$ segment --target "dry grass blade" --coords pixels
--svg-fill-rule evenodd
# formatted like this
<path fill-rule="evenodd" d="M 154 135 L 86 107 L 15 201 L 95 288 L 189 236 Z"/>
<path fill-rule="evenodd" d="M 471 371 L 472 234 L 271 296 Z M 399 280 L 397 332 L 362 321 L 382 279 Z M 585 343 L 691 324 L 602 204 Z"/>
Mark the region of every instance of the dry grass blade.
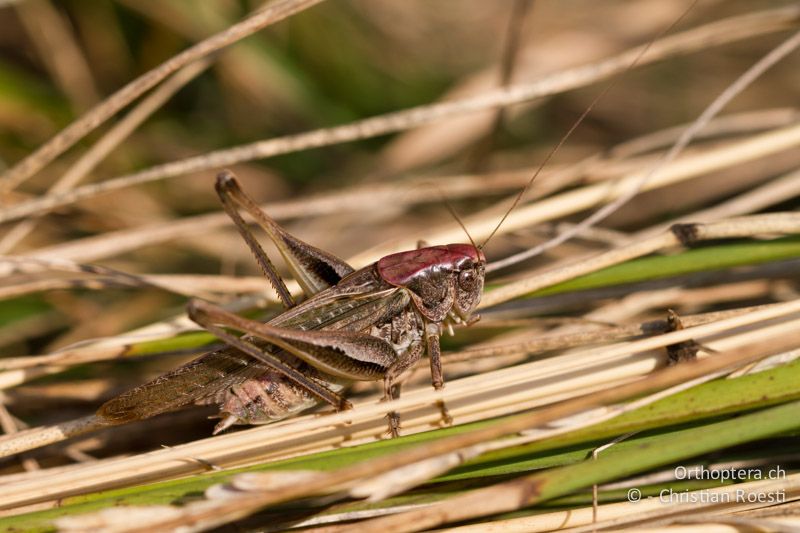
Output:
<path fill-rule="evenodd" d="M 775 129 L 789 125 L 798 121 L 798 110 L 791 108 L 773 108 L 756 111 L 731 113 L 714 118 L 708 125 L 699 132 L 699 138 L 715 138 L 761 130 Z M 645 153 L 671 146 L 677 141 L 691 123 L 687 123 L 646 134 L 624 142 L 608 151 L 613 157 L 623 158 Z"/>
<path fill-rule="evenodd" d="M 437 197 L 434 193 L 440 190 L 450 199 L 471 197 L 487 193 L 498 193 L 525 185 L 534 168 L 513 171 L 437 178 L 435 185 L 426 179 L 405 180 L 400 183 L 353 188 L 340 192 L 308 197 L 301 202 L 278 202 L 261 205 L 263 209 L 279 221 L 302 216 L 306 218 L 342 212 L 349 209 L 358 210 L 377 204 L 390 204 L 394 207 L 417 205 Z M 141 227 L 110 232 L 28 252 L 37 257 L 94 261 L 128 252 L 145 246 L 197 235 L 230 224 L 229 218 L 222 212 L 145 225 Z M 767 110 L 718 117 L 702 135 L 715 136 L 781 128 L 797 122 L 797 113 L 793 110 Z M 617 157 L 629 157 L 672 143 L 686 127 L 677 127 L 640 138 L 608 151 L 614 155 L 607 162 L 599 155 L 592 158 L 592 172 L 600 172 L 609 179 L 629 168 L 624 159 L 618 162 Z M 564 186 L 587 170 L 586 162 L 561 168 L 544 169 L 539 184 L 541 189 L 556 189 Z M 776 191 L 763 200 L 775 203 L 793 190 L 788 183 L 786 188 Z M 747 213 L 741 210 L 730 215 Z M 551 181 L 564 183 L 551 185 Z M 707 220 L 698 216 L 696 220 Z M 645 161 L 635 166 L 641 167 Z"/>
<path fill-rule="evenodd" d="M 637 502 L 623 502 L 598 506 L 597 523 L 592 522 L 592 508 L 588 507 L 540 514 L 533 516 L 510 519 L 444 529 L 441 530 L 453 533 L 480 533 L 490 528 L 499 528 L 508 533 L 524 532 L 529 533 L 549 531 L 557 529 L 567 529 L 572 533 L 584 533 L 601 530 L 635 526 L 653 528 L 655 520 L 667 523 L 680 520 L 688 515 L 712 512 L 716 515 L 708 521 L 713 522 L 715 518 L 724 522 L 723 513 L 741 512 L 746 509 L 754 509 L 772 506 L 772 503 L 737 503 L 737 490 L 749 494 L 768 494 L 785 493 L 788 500 L 797 496 L 800 491 L 800 474 L 787 475 L 785 479 L 755 481 L 730 486 L 686 492 L 687 501 L 663 500 L 659 498 L 646 498 Z M 726 501 L 731 503 L 719 505 Z"/>
<path fill-rule="evenodd" d="M 352 478 L 345 477 L 341 481 L 375 475 L 401 465 L 443 454 L 529 428 L 594 407 L 603 406 L 639 393 L 658 390 L 749 361 L 782 349 L 791 343 L 791 333 L 797 326 L 797 318 L 777 324 L 766 323 L 754 334 L 739 334 L 733 329 L 782 317 L 789 318 L 800 311 L 800 301 L 792 301 L 723 320 L 654 337 L 583 351 L 581 355 L 573 354 L 451 381 L 445 391 L 433 391 L 427 385 L 407 393 L 394 402 L 369 401 L 360 403 L 354 410 L 317 416 L 305 416 L 263 427 L 207 439 L 145 455 L 88 465 L 78 472 L 68 472 L 4 488 L 0 483 L 0 508 L 60 497 L 80 491 L 113 487 L 135 480 L 154 479 L 200 471 L 204 468 L 186 458 L 199 457 L 214 464 L 228 466 L 247 464 L 267 458 L 285 457 L 351 442 L 371 441 L 385 432 L 384 414 L 392 409 L 402 413 L 407 427 L 414 431 L 425 430 L 442 417 L 436 402 L 445 401 L 457 423 L 517 412 L 561 400 L 566 402 L 511 419 L 500 426 L 480 430 L 428 445 L 411 453 L 401 452 L 391 457 L 367 462 L 376 468 L 367 468 Z M 661 358 L 647 351 L 690 339 L 700 339 L 723 332 L 735 332 L 729 340 L 711 345 L 722 350 L 734 350 L 736 354 L 716 355 L 700 362 L 650 374 Z M 96 421 L 84 419 L 64 425 L 28 430 L 19 434 L 0 438 L 0 455 L 5 456 L 55 441 L 96 427 Z M 752 344 L 759 348 L 738 351 Z M 581 396 L 590 389 L 597 392 L 588 396 Z M 336 479 L 332 473 L 328 483 Z"/>
<path fill-rule="evenodd" d="M 726 374 L 726 370 L 715 373 L 710 373 L 625 404 L 596 409 L 572 418 L 566 418 L 545 428 L 523 431 L 519 436 L 478 444 L 447 454 L 430 458 L 369 479 L 352 487 L 349 492 L 354 498 L 365 498 L 369 501 L 380 501 L 420 485 L 480 455 L 490 452 L 514 447 L 572 432 L 576 430 L 600 424 L 625 413 L 633 411 Z M 628 435 L 619 438 L 625 439 Z"/>
<path fill-rule="evenodd" d="M 448 363 L 452 363 L 482 358 L 490 358 L 508 355 L 533 354 L 549 351 L 562 350 L 597 343 L 611 342 L 644 334 L 659 334 L 669 331 L 667 320 L 658 320 L 649 322 L 627 326 L 614 326 L 608 325 L 599 330 L 580 331 L 573 333 L 545 333 L 527 341 L 503 344 L 495 344 L 470 348 L 453 353 L 443 355 L 444 361 Z M 691 327 L 750 312 L 762 308 L 760 306 L 708 313 L 699 315 L 685 315 L 680 318 L 685 326 Z"/>
<path fill-rule="evenodd" d="M 195 61 L 227 46 L 267 26 L 321 2 L 323 0 L 282 0 L 256 12 L 237 24 L 193 46 L 131 82 L 78 119 L 52 139 L 5 173 L 0 178 L 0 185 L 6 193 L 20 184 L 40 170 L 59 155 L 71 147 L 88 133 L 145 92 L 179 69 Z"/>
<path fill-rule="evenodd" d="M 681 135 L 657 163 L 624 193 L 573 227 L 554 238 L 540 245 L 497 262 L 489 266 L 486 271 L 499 269 L 529 259 L 561 244 L 592 227 L 618 210 L 636 196 L 653 177 L 680 154 L 696 136 L 729 102 L 756 80 L 767 70 L 800 46 L 800 31 L 773 49 L 725 89 Z"/>
<path fill-rule="evenodd" d="M 80 278 L 61 279 L 48 277 L 24 282 L 19 282 L 6 286 L 0 286 L 0 300 L 13 298 L 33 293 L 62 289 L 79 289 L 94 290 L 115 289 L 127 287 L 152 287 L 178 294 L 215 300 L 219 294 L 264 294 L 268 299 L 269 291 L 262 277 L 242 277 L 203 275 L 165 275 L 136 275 L 142 282 L 133 284 L 124 282 L 120 279 L 99 277 L 90 279 Z"/>
<path fill-rule="evenodd" d="M 122 142 L 179 90 L 209 67 L 212 62 L 212 58 L 203 58 L 183 68 L 166 81 L 145 98 L 127 115 L 106 133 L 102 139 L 96 143 L 66 172 L 50 187 L 48 194 L 56 194 L 70 190 L 89 173 L 115 148 Z M 7 232 L 0 241 L 0 254 L 4 254 L 11 250 L 35 228 L 36 220 L 30 219 L 22 222 Z"/>
<path fill-rule="evenodd" d="M 800 142 L 800 125 L 796 124 L 791 126 L 730 143 L 698 154 L 684 156 L 666 167 L 653 179 L 646 183 L 644 189 L 651 190 L 682 182 L 715 170 L 727 168 L 797 146 Z M 615 183 L 599 183 L 576 189 L 519 207 L 511 213 L 497 234 L 501 234 L 579 212 L 619 197 L 641 178 L 646 171 L 636 171 L 625 176 Z M 393 240 L 366 251 L 352 258 L 352 264 L 361 266 L 399 249 L 411 249 L 416 243 L 413 237 Z M 464 221 L 473 238 L 477 240 L 485 239 L 496 225 L 496 211 L 492 211 Z M 461 229 L 450 224 L 448 228 L 429 233 L 427 237 L 429 242 L 436 244 L 455 242 L 461 238 Z"/>
<path fill-rule="evenodd" d="M 626 70 L 641 53 L 643 47 L 638 47 L 603 62 L 559 73 L 531 84 L 509 86 L 473 98 L 418 107 L 341 126 L 258 142 L 166 164 L 96 184 L 84 186 L 67 193 L 47 196 L 7 208 L 0 215 L 0 222 L 16 219 L 111 191 L 197 171 L 223 167 L 255 159 L 260 159 L 302 150 L 377 136 L 410 128 L 452 116 L 517 103 L 583 86 Z M 656 41 L 650 45 L 647 55 L 639 62 L 639 66 L 664 58 L 765 33 L 783 30 L 796 24 L 800 8 L 792 7 L 746 15 L 717 22 Z M 7 183 L 11 184 L 41 167 L 39 161 L 58 153 L 53 147 L 56 138 L 24 161 L 7 173 Z M 163 69 L 196 48 L 191 48 L 158 68 Z M 280 12 L 263 24 L 270 23 L 291 13 Z M 306 7 L 319 1 L 292 2 L 285 0 L 287 4 L 299 3 Z M 60 134 L 66 137 L 72 131 L 72 126 Z M 163 75 L 158 81 L 176 69 L 174 68 Z M 303 7 L 291 6 L 295 11 Z"/>
<path fill-rule="evenodd" d="M 518 58 L 522 31 L 525 26 L 527 16 L 534 4 L 535 0 L 515 0 L 512 6 L 505 37 L 500 70 L 499 86 L 506 87 L 512 82 L 515 68 Z M 489 131 L 482 143 L 478 145 L 473 154 L 472 168 L 482 168 L 495 145 L 499 131 L 503 128 L 505 117 L 505 109 L 501 108 L 496 111 Z"/>
<path fill-rule="evenodd" d="M 360 212 L 377 205 L 391 205 L 395 207 L 435 201 L 437 192 L 441 190 L 451 198 L 468 198 L 491 192 L 501 192 L 516 188 L 526 181 L 530 168 L 516 171 L 483 174 L 440 177 L 433 183 L 427 179 L 420 179 L 391 184 L 362 186 L 331 193 L 308 197 L 301 200 L 270 203 L 260 206 L 276 220 L 329 215 L 349 210 Z M 44 258 L 63 258 L 87 261 L 93 261 L 162 242 L 205 233 L 216 228 L 231 225 L 230 219 L 223 211 L 161 223 L 149 224 L 142 227 L 106 233 L 60 244 L 30 252 L 34 256 Z"/>
<path fill-rule="evenodd" d="M 709 482 L 679 482 L 668 467 L 684 460 L 717 468 L 784 467 L 788 483 L 746 484 L 745 490 L 785 490 L 798 499 L 798 456 L 788 432 L 798 430 L 800 202 L 800 114 L 790 97 L 794 70 L 783 60 L 737 98 L 738 111 L 713 117 L 731 97 L 800 43 L 800 6 L 749 12 L 725 3 L 694 11 L 695 0 L 587 5 L 580 10 L 538 1 L 531 21 L 479 0 L 459 0 L 443 14 L 423 2 L 361 3 L 357 11 L 332 2 L 217 54 L 258 26 L 322 0 L 274 0 L 253 16 L 250 3 L 147 3 L 55 6 L 70 24 L 101 93 L 129 84 L 70 126 L 72 100 L 36 61 L 37 51 L 24 39 L 0 64 L 0 159 L 21 162 L 0 180 L 6 192 L 0 223 L 21 218 L 0 240 L 0 250 L 21 250 L 0 260 L 0 427 L 0 528 L 130 531 L 317 528 L 321 531 L 405 531 L 472 522 L 464 531 L 660 527 L 704 524 L 777 529 L 797 505 L 646 506 L 601 505 L 593 523 L 589 489 L 596 486 L 595 501 L 620 501 L 631 486 L 647 494 L 715 486 Z M 478 243 L 504 220 L 486 252 L 491 263 L 596 221 L 585 213 L 606 213 L 635 198 L 598 227 L 499 278 L 487 275 L 478 324 L 443 321 L 441 348 L 445 387 L 439 391 L 435 365 L 423 359 L 408 367 L 397 400 L 379 401 L 396 366 L 383 365 L 412 354 L 394 336 L 411 334 L 413 347 L 433 329 L 390 322 L 391 346 L 371 380 L 348 382 L 340 393 L 354 408 L 338 412 L 323 403 L 257 427 L 229 427 L 211 437 L 211 412 L 242 425 L 253 418 L 225 416 L 258 404 L 244 394 L 278 397 L 259 368 L 227 346 L 224 357 L 257 377 L 235 384 L 242 375 L 213 365 L 223 344 L 179 312 L 187 295 L 220 302 L 243 318 L 294 320 L 293 310 L 281 312 L 243 244 L 234 237 L 206 176 L 169 177 L 250 160 L 236 169 L 244 188 L 289 232 L 359 268 L 400 250 L 417 259 L 418 240 L 433 245 L 466 241 L 446 211 L 470 214 L 462 225 Z M 505 221 L 510 199 L 531 179 L 530 162 L 556 152 L 553 162 Z M 364 305 L 349 294 L 324 308 L 353 319 Z M 326 304 L 287 279 L 294 300 Z M 388 439 L 386 416 L 398 414 L 400 439 Z M 27 34 L 17 18 L 10 19 L 8 42 Z M 692 29 L 663 38 L 682 22 L 690 4 Z M 380 270 L 386 261 L 363 271 L 393 285 Z M 177 91 L 213 61 L 216 69 Z M 77 182 L 99 170 L 108 181 Z M 605 443 L 615 443 L 594 460 L 586 459 Z M 107 118 L 118 123 L 88 135 Z M 335 370 L 352 362 L 336 354 Z M 516 14 L 533 2 L 514 0 Z M 578 129 L 573 117 L 591 115 Z"/>
<path fill-rule="evenodd" d="M 167 283 L 163 283 L 159 280 L 145 276 L 140 276 L 97 265 L 81 264 L 63 259 L 48 259 L 0 256 L 0 275 L 7 276 L 22 273 L 26 274 L 39 273 L 45 270 L 53 270 L 98 275 L 109 278 L 124 286 L 141 287 L 150 287 L 187 296 L 194 296 L 177 286 Z"/>
<path fill-rule="evenodd" d="M 546 488 L 547 479 L 546 474 L 535 474 L 511 481 L 500 483 L 484 489 L 479 489 L 431 506 L 381 518 L 365 521 L 359 524 L 359 531 L 368 532 L 390 531 L 395 533 L 419 531 L 428 529 L 452 522 L 459 522 L 484 516 L 512 511 L 538 503 L 544 499 L 541 494 Z M 796 409 L 799 404 L 795 402 L 786 406 Z M 785 487 L 788 483 L 782 483 L 777 486 Z M 783 409 L 780 414 L 785 415 L 787 409 Z M 554 493 L 559 494 L 555 488 Z"/>
<path fill-rule="evenodd" d="M 671 224 L 695 221 L 709 222 L 756 212 L 783 202 L 790 201 L 800 194 L 800 171 L 794 171 L 777 178 L 761 186 L 745 192 L 735 197 L 707 209 L 701 210 L 673 221 L 669 224 L 660 224 L 637 233 L 633 238 L 642 238 L 654 235 L 667 229 Z"/>
<path fill-rule="evenodd" d="M 36 47 L 39 55 L 48 70 L 68 96 L 77 110 L 86 109 L 97 103 L 100 98 L 87 61 L 80 49 L 72 32 L 68 20 L 47 0 L 20 3 L 15 9 Z M 59 54 L 53 54 L 53 50 L 59 50 Z"/>
<path fill-rule="evenodd" d="M 774 213 L 776 214 L 759 215 L 706 224 L 688 224 L 684 226 L 675 226 L 660 235 L 640 240 L 564 267 L 550 270 L 505 285 L 489 292 L 481 301 L 481 308 L 489 307 L 578 276 L 654 252 L 703 240 L 751 236 L 769 234 L 789 234 L 800 233 L 800 216 L 793 213 Z"/>
<path fill-rule="evenodd" d="M 371 476 L 426 459 L 435 455 L 441 455 L 512 433 L 539 426 L 599 405 L 604 405 L 646 392 L 674 385 L 690 379 L 742 364 L 762 357 L 768 352 L 796 345 L 790 336 L 774 337 L 774 342 L 767 346 L 763 343 L 743 347 L 735 352 L 707 359 L 693 364 L 661 370 L 643 379 L 563 402 L 534 412 L 521 415 L 488 427 L 395 453 L 390 456 L 364 461 L 353 466 L 319 474 L 303 483 L 252 493 L 221 501 L 201 502 L 185 506 L 179 516 L 173 516 L 150 525 L 150 527 L 172 528 L 192 525 L 207 528 L 244 517 L 265 506 L 346 486 L 364 477 Z M 358 526 L 366 531 L 390 530 L 395 531 L 413 531 L 436 526 L 447 520 L 458 520 L 516 508 L 518 502 L 528 500 L 523 495 L 535 494 L 526 483 L 514 482 L 481 490 L 418 510 L 364 522 Z M 134 526 L 123 531 L 144 531 L 145 529 Z"/>
<path fill-rule="evenodd" d="M 714 239 L 790 233 L 800 233 L 800 216 L 790 213 L 775 213 L 767 215 L 759 215 L 709 224 L 693 224 L 675 231 L 666 231 L 661 235 L 635 242 L 574 264 L 537 274 L 495 289 L 484 296 L 481 303 L 482 308 L 489 307 L 548 286 L 661 250 L 709 239 Z M 77 351 L 85 355 L 77 356 L 70 351 L 49 356 L 37 356 L 7 360 L 1 367 L 7 370 L 30 366 L 77 364 L 119 356 L 133 340 L 142 338 L 135 333 L 118 339 L 114 342 L 102 342 L 98 345 L 81 347 Z M 92 266 L 94 273 L 106 274 L 112 272 L 115 277 L 123 276 L 123 282 L 154 286 L 181 293 L 185 290 L 169 281 L 165 282 L 157 277 L 142 277 L 119 273 L 106 268 Z M 76 265 L 67 260 L 13 259 L 13 263 L 51 263 L 83 271 L 88 265 Z M 173 326 L 161 333 L 174 334 L 178 331 Z"/>
<path fill-rule="evenodd" d="M 679 17 L 671 22 L 657 37 L 640 49 L 639 53 L 634 58 L 630 65 L 615 79 L 598 94 L 573 123 L 559 141 L 547 154 L 526 185 L 521 189 L 495 226 L 483 242 L 481 248 L 487 244 L 497 232 L 527 193 L 541 172 L 543 168 L 547 166 L 551 159 L 562 147 L 589 115 L 593 109 L 614 87 L 620 81 L 622 77 L 639 64 L 641 60 L 659 38 L 668 33 L 681 22 L 686 15 L 693 9 L 697 2 L 693 1 L 683 12 Z M 519 256 L 531 257 L 541 252 L 533 253 L 538 247 L 488 265 L 486 269 L 487 273 L 504 266 L 518 261 Z M 593 226 L 592 216 L 564 233 L 550 241 L 555 246 L 558 240 L 568 234 L 576 235 L 583 229 L 587 229 Z M 644 178 L 640 188 L 648 178 Z M 632 197 L 636 193 L 629 193 Z M 618 198 L 618 202 L 623 198 Z"/>

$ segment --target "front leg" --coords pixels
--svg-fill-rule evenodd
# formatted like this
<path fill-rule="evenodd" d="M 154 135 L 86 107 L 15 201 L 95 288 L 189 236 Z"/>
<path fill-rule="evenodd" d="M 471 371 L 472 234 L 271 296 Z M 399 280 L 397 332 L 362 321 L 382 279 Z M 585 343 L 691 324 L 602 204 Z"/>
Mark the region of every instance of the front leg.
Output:
<path fill-rule="evenodd" d="M 427 322 L 425 325 L 425 335 L 427 351 L 430 362 L 431 378 L 433 387 L 437 390 L 444 388 L 444 382 L 441 361 L 441 350 L 440 346 L 441 326 L 439 323 Z"/>
<path fill-rule="evenodd" d="M 440 345 L 441 327 L 440 323 L 426 323 L 425 329 L 426 343 L 430 363 L 432 386 L 437 390 L 443 389 L 444 385 L 444 381 L 441 360 L 441 349 Z M 440 410 L 444 425 L 451 425 L 453 420 L 443 400 L 438 400 L 437 404 Z"/>

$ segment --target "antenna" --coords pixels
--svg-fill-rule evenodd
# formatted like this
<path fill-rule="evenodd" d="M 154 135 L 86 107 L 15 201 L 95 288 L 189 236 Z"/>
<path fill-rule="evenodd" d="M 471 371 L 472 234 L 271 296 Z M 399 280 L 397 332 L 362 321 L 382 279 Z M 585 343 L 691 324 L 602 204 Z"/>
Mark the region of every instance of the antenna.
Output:
<path fill-rule="evenodd" d="M 480 247 L 475 244 L 475 242 L 464 224 L 460 217 L 457 213 L 452 205 L 440 189 L 439 194 L 444 204 L 450 213 L 462 229 L 467 236 L 469 240 L 473 247 L 476 251 L 480 251 L 482 248 L 482 244 Z"/>

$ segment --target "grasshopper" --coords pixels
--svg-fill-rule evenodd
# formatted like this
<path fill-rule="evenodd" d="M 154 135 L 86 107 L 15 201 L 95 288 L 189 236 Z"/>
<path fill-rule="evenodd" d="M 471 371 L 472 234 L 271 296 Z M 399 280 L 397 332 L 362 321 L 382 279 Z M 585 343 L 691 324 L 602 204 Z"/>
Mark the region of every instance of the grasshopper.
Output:
<path fill-rule="evenodd" d="M 100 407 L 96 415 L 107 424 L 117 424 L 151 417 L 191 403 L 220 405 L 220 420 L 213 433 L 217 433 L 236 424 L 262 424 L 277 421 L 326 401 L 338 411 L 352 407 L 341 392 L 353 381 L 383 381 L 384 400 L 398 398 L 401 378 L 427 352 L 433 387 L 440 390 L 444 383 L 441 364 L 440 335 L 455 324 L 471 324 L 479 318 L 473 313 L 481 298 L 487 258 L 475 243 L 425 247 L 389 255 L 357 271 L 335 256 L 294 237 L 267 215 L 241 188 L 231 172 L 220 173 L 215 187 L 223 206 L 281 300 L 285 311 L 265 323 L 246 319 L 207 302 L 192 300 L 186 308 L 190 318 L 227 344 L 145 384 L 113 398 Z M 239 213 L 239 208 L 249 213 L 275 244 L 307 299 L 297 304 L 286 285 Z M 398 435 L 399 415 L 389 414 L 389 430 L 394 437 Z M 242 338 L 228 332 L 225 328 L 243 332 Z"/>

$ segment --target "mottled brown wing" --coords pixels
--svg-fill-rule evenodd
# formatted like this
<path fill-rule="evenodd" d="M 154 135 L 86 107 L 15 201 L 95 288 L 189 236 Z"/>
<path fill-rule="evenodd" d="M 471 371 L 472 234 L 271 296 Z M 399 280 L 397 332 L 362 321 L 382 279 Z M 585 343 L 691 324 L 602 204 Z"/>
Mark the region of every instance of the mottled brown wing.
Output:
<path fill-rule="evenodd" d="M 269 370 L 267 366 L 232 348 L 225 348 L 202 356 L 184 365 L 149 382 L 124 393 L 103 404 L 97 414 L 113 424 L 148 418 L 218 394 L 227 388 L 263 374 Z"/>

